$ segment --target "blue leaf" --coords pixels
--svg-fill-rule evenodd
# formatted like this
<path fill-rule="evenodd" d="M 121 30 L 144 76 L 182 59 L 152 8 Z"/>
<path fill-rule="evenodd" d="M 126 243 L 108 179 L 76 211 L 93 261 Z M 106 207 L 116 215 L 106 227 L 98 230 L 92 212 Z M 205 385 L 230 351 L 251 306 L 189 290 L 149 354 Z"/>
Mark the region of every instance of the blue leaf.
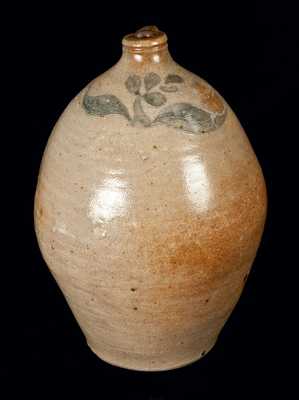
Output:
<path fill-rule="evenodd" d="M 206 111 L 192 105 L 188 103 L 176 103 L 164 108 L 159 115 L 155 119 L 154 123 L 161 123 L 175 128 L 194 133 L 202 133 L 214 130 L 221 126 L 225 119 L 225 113 L 220 115 L 214 115 Z"/>
<path fill-rule="evenodd" d="M 93 115 L 104 116 L 110 114 L 118 114 L 122 115 L 129 120 L 131 120 L 127 107 L 114 95 L 110 95 L 104 94 L 105 95 L 93 96 L 85 95 L 83 101 L 83 106 L 86 112 Z"/>

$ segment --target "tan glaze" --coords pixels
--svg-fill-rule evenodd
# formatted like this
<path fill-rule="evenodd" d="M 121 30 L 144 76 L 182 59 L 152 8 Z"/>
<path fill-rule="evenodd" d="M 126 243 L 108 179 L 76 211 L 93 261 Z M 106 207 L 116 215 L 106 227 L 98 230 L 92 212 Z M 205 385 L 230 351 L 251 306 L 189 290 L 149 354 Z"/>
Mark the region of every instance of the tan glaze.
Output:
<path fill-rule="evenodd" d="M 150 371 L 178 368 L 199 359 L 211 349 L 240 296 L 260 242 L 266 214 L 266 192 L 262 172 L 248 140 L 237 118 L 219 94 L 204 81 L 175 63 L 167 50 L 166 36 L 154 27 L 147 27 L 135 34 L 126 36 L 123 41 L 123 55 L 117 64 L 89 84 L 68 106 L 54 128 L 45 151 L 40 171 L 35 202 L 35 226 L 42 253 L 86 337 L 89 346 L 100 358 L 114 365 L 130 369 Z M 179 121 L 165 113 L 166 107 L 178 104 L 193 104 Z M 159 75 L 161 82 L 149 90 L 160 95 L 145 94 L 145 76 L 152 86 Z M 146 116 L 142 119 L 133 117 L 136 105 L 139 101 Z M 170 74 L 181 77 L 167 80 L 180 82 L 164 84 Z M 209 116 L 209 123 L 201 125 L 203 116 Z M 147 100 L 159 104 L 166 101 L 162 106 L 148 104 Z M 136 88 L 140 82 L 139 95 Z"/>

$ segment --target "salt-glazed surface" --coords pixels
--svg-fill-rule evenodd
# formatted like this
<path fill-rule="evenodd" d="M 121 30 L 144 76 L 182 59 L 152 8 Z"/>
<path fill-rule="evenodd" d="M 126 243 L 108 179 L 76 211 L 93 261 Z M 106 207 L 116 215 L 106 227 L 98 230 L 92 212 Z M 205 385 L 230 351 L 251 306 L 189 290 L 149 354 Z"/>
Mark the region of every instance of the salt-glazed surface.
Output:
<path fill-rule="evenodd" d="M 86 337 L 88 345 L 101 358 L 114 365 L 131 369 L 151 371 L 177 368 L 199 359 L 211 349 L 240 296 L 260 242 L 266 215 L 266 189 L 261 169 L 245 133 L 234 113 L 220 95 L 202 79 L 175 63 L 168 52 L 166 35 L 153 27 L 146 27 L 123 38 L 123 54 L 118 63 L 95 79 L 72 100 L 56 124 L 50 137 L 42 160 L 35 199 L 35 227 L 42 254 Z"/>

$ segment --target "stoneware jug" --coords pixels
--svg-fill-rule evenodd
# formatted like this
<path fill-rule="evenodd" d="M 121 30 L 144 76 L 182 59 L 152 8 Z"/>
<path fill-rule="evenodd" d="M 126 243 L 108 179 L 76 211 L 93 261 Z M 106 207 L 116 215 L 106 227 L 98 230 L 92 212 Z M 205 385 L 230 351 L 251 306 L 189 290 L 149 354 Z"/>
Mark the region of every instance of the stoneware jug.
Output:
<path fill-rule="evenodd" d="M 62 291 L 92 350 L 103 360 L 124 368 L 149 371 L 178 368 L 201 358 L 213 347 L 222 328 L 238 301 L 259 245 L 266 217 L 266 192 L 262 171 L 245 133 L 233 111 L 220 95 L 205 81 L 177 64 L 168 52 L 166 35 L 152 25 L 124 37 L 122 56 L 116 65 L 95 79 L 71 101 L 56 124 L 47 144 L 41 165 L 35 199 L 35 227 L 40 248 L 46 263 Z"/>

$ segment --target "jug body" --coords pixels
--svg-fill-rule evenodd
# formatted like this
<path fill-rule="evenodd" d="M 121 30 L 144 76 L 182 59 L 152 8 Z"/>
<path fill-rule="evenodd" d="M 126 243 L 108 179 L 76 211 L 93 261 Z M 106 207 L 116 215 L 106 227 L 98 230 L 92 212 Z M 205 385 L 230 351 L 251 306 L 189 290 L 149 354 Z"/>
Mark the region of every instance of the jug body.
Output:
<path fill-rule="evenodd" d="M 201 358 L 211 349 L 240 296 L 261 240 L 266 214 L 266 190 L 262 171 L 246 135 L 236 116 L 220 94 L 202 79 L 175 63 L 167 49 L 166 36 L 154 27 L 147 27 L 123 38 L 123 55 L 117 64 L 95 79 L 72 100 L 54 127 L 43 156 L 35 197 L 35 226 L 40 249 L 49 268 L 62 291 L 92 350 L 102 359 L 114 365 L 132 369 L 150 371 L 177 368 Z"/>

